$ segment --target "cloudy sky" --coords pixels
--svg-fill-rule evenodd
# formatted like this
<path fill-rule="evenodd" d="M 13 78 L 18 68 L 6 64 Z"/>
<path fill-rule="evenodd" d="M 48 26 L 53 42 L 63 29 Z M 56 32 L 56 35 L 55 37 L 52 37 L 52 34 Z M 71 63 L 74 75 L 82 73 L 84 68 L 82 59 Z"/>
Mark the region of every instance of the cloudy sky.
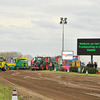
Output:
<path fill-rule="evenodd" d="M 60 17 L 66 17 L 67 19 L 67 25 L 64 25 L 64 38 L 65 36 L 64 45 L 64 50 L 70 51 L 68 50 L 74 51 L 74 55 L 77 55 L 77 38 L 92 37 L 92 38 L 96 37 L 100 37 L 100 0 L 0 0 L 0 52 L 12 52 L 10 51 L 20 52 L 24 55 L 28 54 L 33 56 L 33 57 L 37 55 L 47 55 L 52 56 L 59 55 L 61 54 L 62 46 L 62 25 L 58 23 L 60 22 Z"/>

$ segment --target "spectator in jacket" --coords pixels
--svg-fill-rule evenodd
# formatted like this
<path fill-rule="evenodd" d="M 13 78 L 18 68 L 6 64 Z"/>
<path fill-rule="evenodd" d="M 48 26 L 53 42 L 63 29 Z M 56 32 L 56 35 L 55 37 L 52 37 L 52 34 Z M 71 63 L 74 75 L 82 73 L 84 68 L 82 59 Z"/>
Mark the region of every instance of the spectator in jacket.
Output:
<path fill-rule="evenodd" d="M 89 61 L 87 65 L 89 67 L 91 67 L 91 65 Z"/>
<path fill-rule="evenodd" d="M 92 61 L 91 63 L 91 67 L 93 67 L 94 66 Z"/>
<path fill-rule="evenodd" d="M 97 68 L 97 64 L 98 63 L 94 62 L 94 67 Z"/>

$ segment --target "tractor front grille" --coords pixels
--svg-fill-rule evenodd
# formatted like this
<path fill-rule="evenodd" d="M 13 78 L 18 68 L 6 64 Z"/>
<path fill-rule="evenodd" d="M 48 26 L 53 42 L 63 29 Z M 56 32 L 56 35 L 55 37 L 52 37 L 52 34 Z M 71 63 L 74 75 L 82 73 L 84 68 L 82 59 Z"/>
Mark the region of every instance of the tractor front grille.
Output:
<path fill-rule="evenodd" d="M 24 62 L 24 68 L 25 66 L 26 62 L 25 64 Z"/>
<path fill-rule="evenodd" d="M 23 68 L 27 67 L 27 63 L 25 62 L 23 62 L 22 65 L 22 67 L 25 67 Z"/>

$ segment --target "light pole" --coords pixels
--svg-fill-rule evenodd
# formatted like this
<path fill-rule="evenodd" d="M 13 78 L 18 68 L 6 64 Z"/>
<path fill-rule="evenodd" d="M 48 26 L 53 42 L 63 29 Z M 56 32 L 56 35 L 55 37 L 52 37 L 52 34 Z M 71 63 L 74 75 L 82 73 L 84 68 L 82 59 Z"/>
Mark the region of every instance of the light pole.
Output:
<path fill-rule="evenodd" d="M 61 17 L 60 20 L 61 18 L 60 24 L 63 24 L 62 37 L 62 53 L 64 50 L 64 24 L 67 24 L 67 20 L 66 22 L 67 18 L 65 18 Z M 62 60 L 62 66 L 63 64 L 63 58 Z M 65 63 L 64 64 L 65 66 Z"/>
<path fill-rule="evenodd" d="M 67 20 L 66 22 L 67 18 L 65 18 L 61 17 L 60 20 L 61 18 L 60 24 L 63 24 L 62 37 L 62 53 L 64 50 L 64 24 L 67 24 Z"/>

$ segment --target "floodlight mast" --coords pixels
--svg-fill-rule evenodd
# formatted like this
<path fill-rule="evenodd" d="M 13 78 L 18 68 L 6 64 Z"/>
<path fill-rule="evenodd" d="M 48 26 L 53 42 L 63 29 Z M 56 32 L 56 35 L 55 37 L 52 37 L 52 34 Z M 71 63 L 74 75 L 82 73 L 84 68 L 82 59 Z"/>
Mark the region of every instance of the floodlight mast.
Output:
<path fill-rule="evenodd" d="M 65 18 L 61 17 L 60 19 L 60 21 L 61 19 L 60 24 L 63 24 L 62 35 L 62 53 L 64 50 L 64 24 L 67 24 L 67 20 L 66 22 L 67 18 Z"/>
<path fill-rule="evenodd" d="M 60 21 L 61 19 L 60 24 L 63 24 L 62 35 L 62 53 L 64 50 L 64 24 L 67 24 L 67 18 L 65 18 L 61 17 L 60 19 Z M 62 66 L 63 64 L 63 58 L 62 60 Z"/>

